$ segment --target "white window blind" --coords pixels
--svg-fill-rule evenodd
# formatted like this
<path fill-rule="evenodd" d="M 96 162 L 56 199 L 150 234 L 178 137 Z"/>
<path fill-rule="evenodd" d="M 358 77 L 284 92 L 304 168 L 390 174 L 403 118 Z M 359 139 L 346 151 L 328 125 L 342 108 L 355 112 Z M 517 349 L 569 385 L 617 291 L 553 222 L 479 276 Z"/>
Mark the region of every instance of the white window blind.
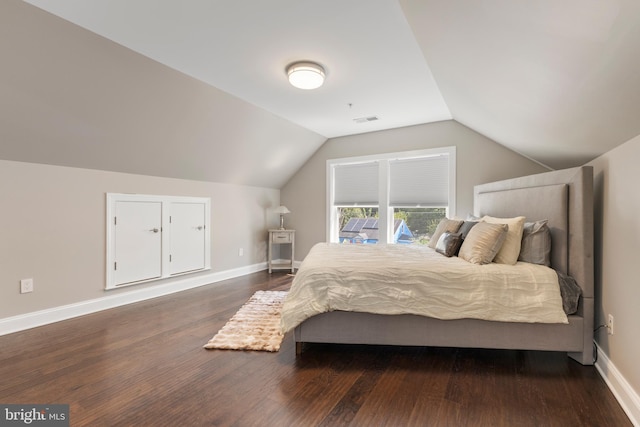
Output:
<path fill-rule="evenodd" d="M 389 186 L 390 205 L 398 207 L 439 207 L 448 205 L 449 182 L 449 155 L 444 155 L 406 159 L 391 160 L 389 164 L 390 188 Z"/>
<path fill-rule="evenodd" d="M 334 172 L 334 205 L 341 205 L 352 206 L 357 204 L 362 205 L 378 205 L 378 199 L 379 167 L 377 161 L 375 162 L 336 165 Z"/>

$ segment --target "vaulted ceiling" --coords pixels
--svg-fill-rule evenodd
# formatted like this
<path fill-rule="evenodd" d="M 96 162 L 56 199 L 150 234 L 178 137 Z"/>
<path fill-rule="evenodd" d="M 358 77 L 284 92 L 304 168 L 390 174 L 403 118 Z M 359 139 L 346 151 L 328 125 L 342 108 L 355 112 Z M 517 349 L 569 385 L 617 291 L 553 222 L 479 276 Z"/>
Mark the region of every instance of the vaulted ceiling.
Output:
<path fill-rule="evenodd" d="M 266 162 L 276 176 L 271 180 L 256 176 L 238 183 L 280 186 L 328 138 L 444 120 L 453 119 L 515 151 L 555 169 L 581 165 L 640 133 L 640 3 L 634 0 L 488 0 L 330 0 L 212 1 L 190 0 L 24 0 L 36 6 L 206 85 L 216 99 L 215 111 L 240 111 L 233 121 L 218 123 L 225 144 L 235 144 L 237 152 L 224 152 L 232 159 L 242 158 L 248 170 Z M 328 75 L 324 86 L 314 91 L 303 91 L 287 85 L 285 65 L 297 60 L 312 60 L 324 65 Z M 181 177 L 179 169 L 164 172 L 151 166 L 137 172 Z M 191 169 L 205 169 L 204 165 L 172 153 L 165 160 L 195 163 Z M 218 180 L 210 170 L 182 177 L 193 179 Z M 100 166 L 100 154 L 85 166 L 127 171 L 127 167 Z M 0 156 L 19 158 L 19 143 Z M 193 150 L 212 156 L 217 154 L 194 142 Z M 42 162 L 35 154 L 22 160 Z M 377 117 L 372 121 L 358 122 L 361 117 Z M 201 135 L 212 130 L 201 124 Z M 238 129 L 224 131 L 226 125 Z"/>

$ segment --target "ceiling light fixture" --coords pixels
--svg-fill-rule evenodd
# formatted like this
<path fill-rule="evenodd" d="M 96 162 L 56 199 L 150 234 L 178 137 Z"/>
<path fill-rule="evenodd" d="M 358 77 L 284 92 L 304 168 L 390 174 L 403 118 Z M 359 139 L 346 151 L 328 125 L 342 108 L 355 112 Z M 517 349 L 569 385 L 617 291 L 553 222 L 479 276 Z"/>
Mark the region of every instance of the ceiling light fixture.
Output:
<path fill-rule="evenodd" d="M 315 89 L 323 85 L 325 77 L 325 71 L 323 67 L 313 62 L 297 62 L 288 66 L 286 69 L 289 81 L 294 87 L 307 90 Z"/>

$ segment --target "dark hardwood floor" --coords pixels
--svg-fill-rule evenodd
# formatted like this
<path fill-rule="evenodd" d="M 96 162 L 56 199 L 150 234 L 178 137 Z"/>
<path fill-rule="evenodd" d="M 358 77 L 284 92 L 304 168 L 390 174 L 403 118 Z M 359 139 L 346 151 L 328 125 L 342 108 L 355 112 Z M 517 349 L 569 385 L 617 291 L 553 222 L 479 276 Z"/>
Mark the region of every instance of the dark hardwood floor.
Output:
<path fill-rule="evenodd" d="M 287 290 L 292 277 L 282 273 L 263 272 L 14 334 L 0 337 L 0 403 L 70 404 L 71 426 L 318 426 L 627 426 L 630 422 L 594 367 L 581 366 L 562 353 L 434 348 L 311 345 L 296 359 L 291 335 L 286 336 L 279 353 L 208 350 L 201 348 L 257 289 Z"/>

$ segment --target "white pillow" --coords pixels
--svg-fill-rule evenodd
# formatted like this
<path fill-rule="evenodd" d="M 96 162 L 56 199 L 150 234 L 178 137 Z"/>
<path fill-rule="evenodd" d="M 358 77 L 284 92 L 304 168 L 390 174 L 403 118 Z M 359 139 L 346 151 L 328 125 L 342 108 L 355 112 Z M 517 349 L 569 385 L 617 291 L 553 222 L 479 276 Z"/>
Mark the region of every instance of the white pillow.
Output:
<path fill-rule="evenodd" d="M 526 217 L 520 216 L 512 218 L 497 218 L 486 215 L 480 220 L 484 222 L 496 224 L 506 224 L 508 228 L 507 236 L 501 248 L 496 255 L 493 262 L 503 264 L 514 265 L 518 260 L 520 252 L 524 225 Z"/>

